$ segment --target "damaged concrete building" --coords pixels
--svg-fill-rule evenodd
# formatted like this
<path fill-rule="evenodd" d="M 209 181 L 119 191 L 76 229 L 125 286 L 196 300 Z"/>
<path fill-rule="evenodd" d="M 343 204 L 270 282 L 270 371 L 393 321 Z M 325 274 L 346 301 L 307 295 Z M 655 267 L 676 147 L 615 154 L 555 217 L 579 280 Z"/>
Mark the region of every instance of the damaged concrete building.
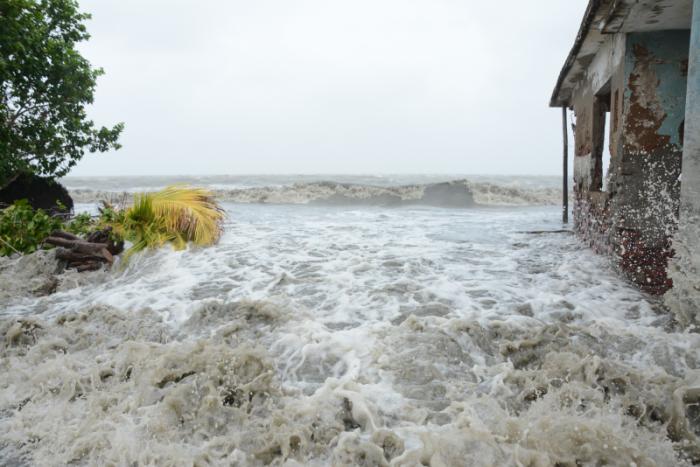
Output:
<path fill-rule="evenodd" d="M 657 295 L 665 294 L 665 301 L 685 325 L 700 321 L 700 0 L 590 0 L 578 35 L 559 77 L 550 105 L 563 108 L 564 126 L 566 130 L 568 109 L 574 112 L 574 227 L 579 236 L 596 251 L 610 255 L 623 274 L 645 291 Z M 604 164 L 603 154 L 608 147 L 610 163 Z"/>

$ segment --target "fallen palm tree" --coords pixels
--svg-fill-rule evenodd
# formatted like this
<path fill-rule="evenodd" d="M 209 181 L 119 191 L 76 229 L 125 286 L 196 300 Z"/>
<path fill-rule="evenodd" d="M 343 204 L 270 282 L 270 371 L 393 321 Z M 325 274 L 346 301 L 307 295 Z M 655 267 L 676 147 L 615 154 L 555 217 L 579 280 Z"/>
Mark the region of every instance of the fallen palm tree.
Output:
<path fill-rule="evenodd" d="M 106 222 L 105 227 L 111 227 L 114 235 L 132 243 L 124 255 L 124 259 L 128 259 L 132 254 L 145 249 L 162 247 L 165 243 L 171 243 L 175 249 L 183 249 L 189 242 L 201 246 L 214 245 L 219 239 L 223 232 L 224 211 L 214 200 L 210 190 L 179 185 L 174 185 L 157 192 L 139 194 L 135 196 L 133 205 L 125 210 L 115 212 L 112 220 Z"/>
<path fill-rule="evenodd" d="M 80 272 L 94 270 L 114 263 L 114 257 L 123 253 L 122 262 L 127 261 L 134 253 L 147 249 L 155 249 L 169 243 L 176 249 L 184 249 L 189 242 L 202 247 L 217 243 L 223 232 L 224 210 L 215 202 L 209 190 L 180 185 L 175 185 L 156 192 L 136 194 L 132 206 L 118 209 L 106 203 L 100 210 L 100 215 L 94 221 L 90 233 L 83 238 L 65 230 L 55 230 L 44 240 L 44 244 L 57 247 L 56 258 L 65 261 L 68 268 L 76 269 Z M 131 244 L 124 252 L 125 241 Z"/>

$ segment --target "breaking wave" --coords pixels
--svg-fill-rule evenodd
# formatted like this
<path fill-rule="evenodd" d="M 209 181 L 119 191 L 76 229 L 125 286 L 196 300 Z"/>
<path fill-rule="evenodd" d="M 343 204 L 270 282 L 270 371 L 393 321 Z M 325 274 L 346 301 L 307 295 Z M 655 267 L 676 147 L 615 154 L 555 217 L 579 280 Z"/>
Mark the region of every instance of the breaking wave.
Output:
<path fill-rule="evenodd" d="M 270 204 L 310 204 L 388 206 L 416 205 L 463 208 L 478 205 L 513 206 L 524 205 L 557 205 L 561 197 L 560 190 L 549 187 L 534 187 L 507 185 L 484 182 L 473 182 L 466 180 L 456 180 L 450 182 L 393 186 L 385 186 L 332 182 L 312 182 L 275 186 L 265 186 L 221 189 L 216 187 L 212 190 L 217 198 L 223 201 L 237 203 Z M 81 188 L 71 190 L 71 195 L 78 203 L 89 203 L 121 196 L 129 199 L 132 194 Z"/>

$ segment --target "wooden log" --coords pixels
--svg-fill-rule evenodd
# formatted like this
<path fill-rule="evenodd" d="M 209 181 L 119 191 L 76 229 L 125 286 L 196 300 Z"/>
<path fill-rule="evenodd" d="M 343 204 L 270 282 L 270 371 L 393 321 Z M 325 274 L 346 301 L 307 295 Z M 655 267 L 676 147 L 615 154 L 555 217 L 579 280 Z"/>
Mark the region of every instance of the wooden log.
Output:
<path fill-rule="evenodd" d="M 108 226 L 101 230 L 93 232 L 87 237 L 87 241 L 93 243 L 104 243 L 108 244 L 107 249 L 112 255 L 116 255 L 121 254 L 124 250 L 124 241 L 119 241 L 117 242 L 113 241 L 111 236 L 112 228 Z"/>
<path fill-rule="evenodd" d="M 93 257 L 112 264 L 114 261 L 114 257 L 108 250 L 106 244 L 96 243 L 90 243 L 82 241 L 72 241 L 55 237 L 49 237 L 44 242 L 61 247 L 66 251 L 57 252 L 58 259 L 72 260 L 76 260 L 80 258 Z M 58 256 L 60 254 L 63 258 Z M 69 251 L 72 255 L 68 253 Z"/>
<path fill-rule="evenodd" d="M 114 258 L 113 256 L 108 249 L 109 248 L 106 248 L 100 251 L 102 256 L 107 262 L 111 264 L 114 262 Z"/>
<path fill-rule="evenodd" d="M 122 240 L 117 242 L 110 241 L 107 249 L 113 256 L 121 254 L 124 250 L 124 241 Z"/>
<path fill-rule="evenodd" d="M 54 246 L 58 246 L 71 249 L 80 253 L 91 254 L 95 254 L 108 247 L 108 245 L 104 243 L 92 243 L 81 240 L 70 240 L 63 238 L 50 236 L 44 241 Z"/>
<path fill-rule="evenodd" d="M 67 261 L 82 261 L 97 258 L 93 255 L 89 255 L 78 253 L 72 250 L 60 247 L 56 249 L 56 258 Z"/>
<path fill-rule="evenodd" d="M 79 272 L 92 271 L 99 269 L 102 265 L 104 263 L 96 262 L 89 262 L 77 266 L 75 269 Z"/>
<path fill-rule="evenodd" d="M 545 230 L 523 231 L 517 233 L 521 233 L 533 235 L 554 234 L 558 234 L 562 233 L 567 234 L 572 234 L 573 232 L 572 230 L 566 229 L 560 229 L 558 230 Z"/>
<path fill-rule="evenodd" d="M 51 237 L 63 238 L 69 240 L 78 241 L 83 240 L 79 237 L 71 233 L 60 230 L 55 230 L 51 233 Z"/>
<path fill-rule="evenodd" d="M 88 261 L 98 261 L 112 263 L 114 259 L 108 251 L 99 252 L 101 253 L 98 255 L 88 254 L 84 254 L 76 252 L 72 250 L 60 247 L 56 251 L 56 257 L 61 260 L 74 263 L 78 263 Z"/>
<path fill-rule="evenodd" d="M 91 243 L 103 243 L 107 244 L 110 240 L 110 236 L 111 228 L 107 227 L 104 229 L 95 231 L 89 234 L 86 240 Z"/>
<path fill-rule="evenodd" d="M 61 246 L 67 248 L 74 249 L 77 247 L 86 252 L 89 251 L 98 251 L 103 248 L 107 248 L 107 244 L 103 243 L 93 243 L 80 239 L 74 240 L 70 240 L 65 238 L 50 236 L 45 240 L 46 242 L 56 246 Z"/>
<path fill-rule="evenodd" d="M 68 268 L 75 269 L 80 272 L 97 270 L 101 268 L 103 264 L 107 263 L 112 264 L 114 261 L 114 255 L 122 252 L 124 248 L 124 241 L 114 242 L 110 237 L 111 228 L 107 227 L 105 229 L 93 232 L 89 235 L 87 240 L 81 238 L 68 232 L 57 230 L 53 232 L 51 236 L 45 239 L 45 243 L 58 247 L 56 251 L 56 257 L 61 260 L 66 261 Z"/>

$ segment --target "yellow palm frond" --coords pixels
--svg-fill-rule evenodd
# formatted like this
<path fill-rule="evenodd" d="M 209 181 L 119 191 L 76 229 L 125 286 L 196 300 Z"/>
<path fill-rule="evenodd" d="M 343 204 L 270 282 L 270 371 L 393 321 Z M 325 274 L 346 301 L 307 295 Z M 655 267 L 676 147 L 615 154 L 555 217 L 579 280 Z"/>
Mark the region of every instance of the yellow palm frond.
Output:
<path fill-rule="evenodd" d="M 189 241 L 204 247 L 218 242 L 223 231 L 224 212 L 214 200 L 210 191 L 185 185 L 174 185 L 157 192 L 136 194 L 132 207 L 117 213 L 109 224 L 117 235 L 133 243 L 124 256 L 125 263 L 133 253 L 150 248 L 157 248 L 169 242 L 177 249 L 183 249 Z"/>
<path fill-rule="evenodd" d="M 142 195 L 148 199 L 154 218 L 161 219 L 167 232 L 171 233 L 179 239 L 178 243 L 190 241 L 198 245 L 206 246 L 216 243 L 222 234 L 222 225 L 225 215 L 223 210 L 216 204 L 210 191 L 200 188 L 196 188 L 183 185 L 174 185 L 157 192 Z"/>

